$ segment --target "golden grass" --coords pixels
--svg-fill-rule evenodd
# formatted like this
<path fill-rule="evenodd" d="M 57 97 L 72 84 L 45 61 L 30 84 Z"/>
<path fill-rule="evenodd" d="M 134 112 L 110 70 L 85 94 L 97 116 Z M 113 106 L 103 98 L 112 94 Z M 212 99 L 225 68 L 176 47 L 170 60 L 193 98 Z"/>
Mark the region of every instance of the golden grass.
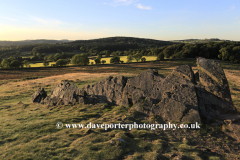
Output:
<path fill-rule="evenodd" d="M 157 60 L 157 57 L 155 56 L 142 56 L 146 58 L 146 61 L 153 61 Z M 44 67 L 43 63 L 30 63 L 30 66 L 33 67 Z M 111 57 L 106 57 L 108 58 L 101 58 L 101 61 L 104 60 L 107 62 L 104 64 L 110 64 L 110 61 Z M 127 63 L 127 56 L 120 56 L 120 60 L 123 61 L 125 62 L 123 63 Z M 95 64 L 95 61 L 91 59 L 89 60 L 90 64 L 89 62 L 90 66 L 93 61 L 93 64 Z M 56 62 L 50 62 L 49 65 L 50 67 L 52 64 L 56 64 Z M 68 66 L 70 66 L 73 64 L 68 64 Z M 131 61 L 134 62 L 136 62 L 136 60 Z"/>
<path fill-rule="evenodd" d="M 142 56 L 146 58 L 146 61 L 153 61 L 157 60 L 157 57 L 155 56 Z M 108 58 L 101 58 L 101 61 L 104 60 L 106 61 L 106 64 L 110 64 L 110 61 L 111 57 L 106 57 Z M 120 56 L 120 60 L 124 62 L 125 63 L 127 63 L 127 56 Z M 90 65 L 92 61 L 94 65 L 95 63 L 95 61 L 91 59 L 90 61 Z M 137 62 L 135 59 L 131 62 Z"/>
<path fill-rule="evenodd" d="M 30 66 L 33 67 L 44 67 L 43 63 L 30 63 Z M 49 62 L 49 66 L 53 65 L 51 64 L 56 64 L 56 62 Z"/>

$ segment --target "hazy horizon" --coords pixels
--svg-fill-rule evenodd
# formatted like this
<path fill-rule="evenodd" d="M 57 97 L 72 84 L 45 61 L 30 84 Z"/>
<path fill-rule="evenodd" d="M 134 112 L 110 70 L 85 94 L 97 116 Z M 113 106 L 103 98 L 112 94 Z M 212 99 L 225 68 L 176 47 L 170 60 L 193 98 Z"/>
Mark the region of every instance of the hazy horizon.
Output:
<path fill-rule="evenodd" d="M 66 1 L 63 0 L 37 1 L 24 0 L 20 1 L 14 0 L 4 1 L 0 0 L 1 4 L 0 17 L 0 40 L 4 41 L 35 40 L 39 39 L 56 40 L 84 40 L 119 36 L 126 37 L 135 37 L 160 40 L 174 40 L 216 38 L 228 40 L 240 41 L 240 8 L 240 1 L 234 0 L 230 1 L 216 0 L 209 1 L 205 0 L 196 2 L 188 0 L 181 1 L 175 0 L 164 1 L 144 0 L 95 0 L 87 1 L 82 0 L 78 1 L 74 0 Z"/>

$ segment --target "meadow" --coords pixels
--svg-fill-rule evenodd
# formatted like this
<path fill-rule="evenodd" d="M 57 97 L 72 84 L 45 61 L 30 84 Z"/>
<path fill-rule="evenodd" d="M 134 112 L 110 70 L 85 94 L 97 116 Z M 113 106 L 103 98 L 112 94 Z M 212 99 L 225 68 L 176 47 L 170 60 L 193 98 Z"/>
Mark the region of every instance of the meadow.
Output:
<path fill-rule="evenodd" d="M 157 57 L 155 56 L 142 56 L 146 58 L 146 61 L 156 61 L 157 59 Z M 30 66 L 33 67 L 44 67 L 43 63 L 30 63 Z M 104 64 L 110 64 L 110 61 L 111 57 L 106 57 L 108 58 L 101 58 L 101 61 L 104 60 L 107 62 Z M 120 56 L 120 60 L 124 62 L 125 63 L 127 63 L 127 56 Z M 95 63 L 94 59 L 90 59 L 89 61 L 89 65 L 93 64 L 91 63 L 95 64 Z M 52 64 L 56 64 L 56 62 L 50 62 L 49 65 L 50 67 Z M 134 60 L 131 62 L 136 62 L 136 60 Z M 70 66 L 73 64 L 68 64 L 68 66 Z"/>
<path fill-rule="evenodd" d="M 93 105 L 88 104 L 84 105 L 73 105 L 53 107 L 49 107 L 45 105 L 35 104 L 31 103 L 31 95 L 36 91 L 38 87 L 44 87 L 49 95 L 54 86 L 63 80 L 67 80 L 80 88 L 88 84 L 93 84 L 110 75 L 114 76 L 121 75 L 132 77 L 149 68 L 156 69 L 166 77 L 176 66 L 184 64 L 191 64 L 195 73 L 196 71 L 196 64 L 195 60 L 173 60 L 169 61 L 160 61 L 141 63 L 78 66 L 51 68 L 29 68 L 14 70 L 0 70 L 0 132 L 0 159 L 65 159 L 103 159 L 123 159 L 127 160 L 150 159 L 171 159 L 179 157 L 183 159 L 236 159 L 240 158 L 239 147 L 240 143 L 227 135 L 226 126 L 215 126 L 201 125 L 201 129 L 197 130 L 188 130 L 184 129 L 172 130 L 144 130 L 132 129 L 131 131 L 127 129 L 110 129 L 106 131 L 103 129 L 58 129 L 55 124 L 59 122 L 67 123 L 88 124 L 89 122 L 98 124 L 105 123 L 130 123 L 134 121 L 139 124 L 146 123 L 164 123 L 159 116 L 147 116 L 135 111 L 131 107 L 127 108 L 122 106 L 111 106 L 105 103 Z M 226 74 L 229 84 L 234 104 L 240 114 L 240 65 L 227 62 L 220 61 Z M 127 143 L 118 139 L 124 139 Z"/>

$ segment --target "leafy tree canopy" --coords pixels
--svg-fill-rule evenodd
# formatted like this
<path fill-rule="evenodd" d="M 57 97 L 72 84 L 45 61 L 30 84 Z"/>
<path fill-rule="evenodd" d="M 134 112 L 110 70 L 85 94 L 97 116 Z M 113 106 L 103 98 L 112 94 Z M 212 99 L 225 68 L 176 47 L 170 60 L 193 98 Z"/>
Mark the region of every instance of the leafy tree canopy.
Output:
<path fill-rule="evenodd" d="M 89 61 L 88 54 L 77 54 L 73 56 L 71 62 L 72 64 L 87 65 L 89 64 Z"/>
<path fill-rule="evenodd" d="M 115 64 L 119 64 L 120 62 L 120 57 L 119 56 L 115 56 L 110 59 L 110 63 Z"/>

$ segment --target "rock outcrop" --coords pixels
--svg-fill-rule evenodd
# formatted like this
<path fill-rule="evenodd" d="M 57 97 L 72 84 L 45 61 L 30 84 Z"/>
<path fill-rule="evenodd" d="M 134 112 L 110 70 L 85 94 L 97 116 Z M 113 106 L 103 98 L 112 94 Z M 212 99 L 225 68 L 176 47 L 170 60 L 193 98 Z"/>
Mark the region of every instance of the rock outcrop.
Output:
<path fill-rule="evenodd" d="M 79 89 L 79 88 L 72 84 L 66 81 L 63 81 L 55 87 L 51 92 L 51 94 L 42 101 L 40 102 L 44 104 L 55 105 L 64 105 L 73 104 L 77 102 L 79 98 L 78 99 L 77 93 Z"/>
<path fill-rule="evenodd" d="M 197 60 L 198 72 L 198 79 L 196 87 L 196 89 L 198 97 L 199 107 L 199 111 L 202 117 L 208 121 L 218 119 L 221 114 L 232 113 L 236 112 L 236 108 L 234 106 L 232 101 L 228 83 L 223 70 L 219 63 L 215 62 L 214 61 L 202 58 L 198 58 Z"/>
<path fill-rule="evenodd" d="M 40 88 L 31 96 L 32 102 L 34 102 L 39 103 L 47 97 L 47 95 L 44 89 L 45 88 Z"/>
<path fill-rule="evenodd" d="M 52 105 L 64 105 L 77 103 L 99 103 L 104 102 L 116 105 L 122 105 L 128 107 L 132 106 L 137 111 L 150 115 L 152 114 L 161 116 L 165 121 L 188 122 L 192 123 L 204 121 L 206 122 L 223 121 L 219 115 L 229 113 L 235 113 L 236 109 L 233 105 L 227 79 L 221 66 L 216 61 L 199 58 L 197 60 L 198 71 L 195 75 L 194 73 L 189 65 L 184 65 L 176 67 L 171 74 L 165 78 L 156 70 L 150 69 L 141 73 L 137 76 L 133 78 L 127 78 L 123 76 L 112 77 L 111 76 L 93 85 L 88 85 L 80 89 L 68 82 L 62 82 L 54 88 L 49 96 L 44 96 L 42 92 L 38 90 L 32 97 L 32 101 Z"/>

